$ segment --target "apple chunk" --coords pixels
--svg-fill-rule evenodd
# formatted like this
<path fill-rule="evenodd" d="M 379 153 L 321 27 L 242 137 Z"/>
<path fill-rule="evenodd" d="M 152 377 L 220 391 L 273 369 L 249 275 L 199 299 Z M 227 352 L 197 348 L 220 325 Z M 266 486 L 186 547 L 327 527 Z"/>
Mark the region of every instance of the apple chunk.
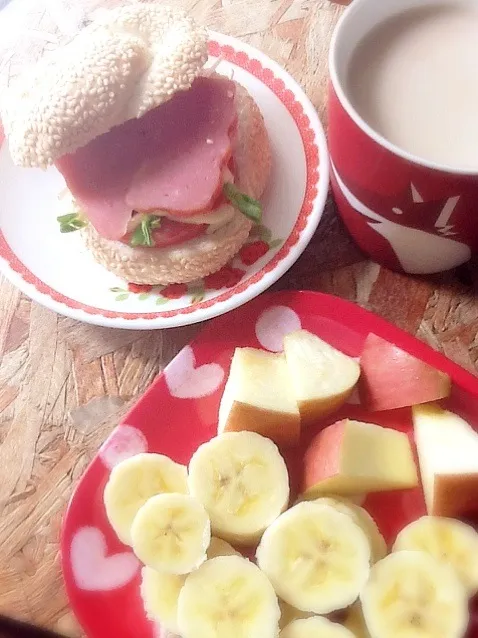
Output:
<path fill-rule="evenodd" d="M 343 405 L 351 393 L 358 380 L 360 373 L 360 367 L 356 361 L 337 350 L 310 332 L 304 330 L 300 330 L 289 334 L 284 339 L 284 352 L 289 369 L 293 388 L 303 424 L 308 424 L 332 413 Z"/>
<path fill-rule="evenodd" d="M 359 391 L 362 404 L 373 411 L 388 410 L 431 402 L 449 396 L 451 387 L 451 381 L 449 376 L 387 341 L 370 332 L 367 337 L 360 360 L 361 366 L 361 375 L 359 383 Z"/>
<path fill-rule="evenodd" d="M 312 499 L 324 494 L 350 495 L 360 493 L 376 492 L 412 488 L 418 484 L 417 472 L 409 439 L 405 433 L 373 424 L 344 419 L 326 428 L 314 438 L 305 454 L 304 463 L 304 486 L 305 498 Z"/>
<path fill-rule="evenodd" d="M 292 393 L 291 382 L 284 355 L 272 353 L 251 348 L 235 348 L 229 375 L 221 401 L 219 412 L 218 432 L 246 430 L 256 432 L 271 439 L 280 446 L 297 445 L 300 435 L 300 416 L 295 398 Z"/>
<path fill-rule="evenodd" d="M 430 404 L 413 407 L 413 422 L 422 482 L 428 514 L 433 515 L 451 517 L 460 517 L 478 511 L 478 433 L 464 420 L 454 413 L 441 409 L 438 405 Z"/>

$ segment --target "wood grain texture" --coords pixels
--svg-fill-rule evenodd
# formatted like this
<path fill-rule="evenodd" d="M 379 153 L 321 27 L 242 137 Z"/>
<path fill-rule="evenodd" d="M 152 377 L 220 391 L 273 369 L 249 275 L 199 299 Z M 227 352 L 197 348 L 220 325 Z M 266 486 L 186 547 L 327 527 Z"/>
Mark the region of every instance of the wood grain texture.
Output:
<path fill-rule="evenodd" d="M 44 625 L 72 636 L 82 635 L 66 602 L 59 566 L 58 543 L 61 516 L 77 480 L 99 446 L 124 413 L 170 359 L 199 331 L 200 325 L 154 332 L 119 331 L 85 325 L 59 316 L 27 300 L 4 279 L 0 282 L 0 611 Z M 379 314 L 417 336 L 476 374 L 478 370 L 478 264 L 466 265 L 456 272 L 429 278 L 412 278 L 386 271 L 365 258 L 347 235 L 330 198 L 321 224 L 305 253 L 273 289 L 311 289 L 337 294 Z M 326 123 L 327 52 L 332 31 L 343 8 L 327 0 L 172 0 L 217 30 L 239 37 L 259 48 L 288 69 L 302 85 Z M 23 0 L 17 0 L 16 31 L 4 26 L 10 37 L 0 38 L 0 75 L 2 83 L 60 39 L 53 17 L 40 2 L 31 1 L 27 12 Z M 80 6 L 90 12 L 98 3 L 94 0 L 69 1 L 71 11 Z"/>

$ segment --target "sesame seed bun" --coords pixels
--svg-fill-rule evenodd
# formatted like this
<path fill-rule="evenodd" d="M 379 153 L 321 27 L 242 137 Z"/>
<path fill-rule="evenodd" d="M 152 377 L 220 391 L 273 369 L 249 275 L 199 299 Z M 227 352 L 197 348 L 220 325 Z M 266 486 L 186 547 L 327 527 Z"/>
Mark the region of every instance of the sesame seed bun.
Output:
<path fill-rule="evenodd" d="M 178 245 L 165 248 L 153 248 L 131 247 L 121 242 L 109 240 L 100 236 L 90 223 L 82 232 L 87 246 L 97 261 L 109 270 L 126 281 L 140 284 L 163 285 L 171 283 L 187 283 L 206 276 L 220 269 L 236 254 L 247 239 L 252 225 L 251 221 L 237 211 L 231 221 L 211 234 L 204 235 Z M 236 185 L 243 192 L 256 199 L 261 197 L 265 189 L 271 169 L 271 154 L 268 136 L 260 110 L 245 88 L 236 83 L 236 105 L 238 116 L 238 131 L 233 153 L 236 172 Z"/>
<path fill-rule="evenodd" d="M 39 62 L 19 76 L 2 95 L 1 119 L 9 144 L 10 153 L 15 164 L 27 167 L 46 167 L 62 156 L 73 152 L 95 138 L 127 120 L 139 117 L 169 100 L 178 91 L 188 89 L 202 70 L 207 59 L 207 31 L 182 11 L 166 7 L 159 3 L 146 2 L 101 11 L 96 19 L 67 44 L 44 56 Z"/>

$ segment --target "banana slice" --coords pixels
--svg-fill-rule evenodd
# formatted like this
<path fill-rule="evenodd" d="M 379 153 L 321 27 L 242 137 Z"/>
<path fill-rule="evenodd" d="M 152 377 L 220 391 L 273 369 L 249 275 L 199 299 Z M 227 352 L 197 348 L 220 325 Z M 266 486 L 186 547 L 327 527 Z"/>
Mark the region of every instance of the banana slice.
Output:
<path fill-rule="evenodd" d="M 327 505 L 321 505 L 311 502 L 304 502 L 295 506 L 280 516 L 264 533 L 256 554 L 259 567 L 267 574 L 279 596 L 286 602 L 302 611 L 326 614 L 346 607 L 356 600 L 369 575 L 371 550 L 369 540 L 361 528 L 348 516 Z"/>
<path fill-rule="evenodd" d="M 186 574 L 199 566 L 206 558 L 206 552 L 210 543 L 211 535 L 209 518 L 205 509 L 194 497 L 188 495 L 174 494 L 162 494 L 150 498 L 139 510 L 133 522 L 131 529 L 132 545 L 134 553 L 146 565 L 154 569 L 174 574 Z"/>
<path fill-rule="evenodd" d="M 356 638 L 352 632 L 343 626 L 322 617 L 315 616 L 307 619 L 299 619 L 294 621 L 281 631 L 280 638 Z"/>
<path fill-rule="evenodd" d="M 144 567 L 142 571 L 141 594 L 143 602 L 148 618 L 153 621 L 161 623 L 164 628 L 178 635 L 179 631 L 177 616 L 178 600 L 180 592 L 188 575 L 171 574 L 164 572 L 159 572 L 148 567 Z M 219 556 L 239 555 L 234 548 L 223 540 L 212 537 L 207 552 L 207 560 Z"/>
<path fill-rule="evenodd" d="M 140 591 L 147 617 L 154 622 L 160 622 L 165 629 L 174 633 L 179 633 L 179 628 L 177 621 L 177 607 L 179 595 L 187 576 L 167 573 L 163 572 L 159 572 L 149 567 L 142 568 L 142 578 Z"/>
<path fill-rule="evenodd" d="M 345 514 L 349 515 L 355 523 L 361 527 L 369 539 L 371 546 L 371 560 L 372 564 L 383 558 L 387 555 L 387 545 L 375 522 L 368 512 L 363 508 L 345 499 L 338 497 L 323 497 L 313 501 L 314 503 L 329 505 L 338 511 Z"/>
<path fill-rule="evenodd" d="M 462 638 L 467 628 L 468 620 L 467 598 L 465 590 L 450 567 L 437 561 L 427 553 L 416 551 L 401 551 L 392 554 L 375 564 L 372 568 L 370 578 L 361 595 L 361 600 L 365 621 L 372 638 Z"/>
<path fill-rule="evenodd" d="M 278 634 L 278 625 L 280 613 L 277 597 L 272 586 L 264 573 L 255 565 L 245 558 L 233 556 L 215 558 L 207 561 L 188 576 L 179 596 L 178 609 L 178 621 L 181 637 L 189 638 L 276 638 Z"/>
<path fill-rule="evenodd" d="M 178 464 L 167 457 L 159 454 L 143 453 L 120 462 L 112 471 L 104 491 L 104 503 L 108 520 L 121 541 L 128 545 L 132 546 L 131 527 L 134 518 L 141 506 L 152 496 L 163 493 L 173 493 L 188 494 L 186 467 Z"/>
<path fill-rule="evenodd" d="M 231 542 L 244 545 L 253 544 L 259 539 L 266 527 L 272 523 L 287 506 L 289 497 L 289 481 L 286 465 L 276 445 L 268 439 L 254 432 L 245 431 L 223 433 L 199 447 L 190 461 L 188 482 L 190 491 L 204 506 L 210 517 L 212 529 L 214 534 Z"/>
<path fill-rule="evenodd" d="M 392 551 L 409 550 L 424 551 L 440 561 L 447 563 L 454 570 L 471 597 L 478 591 L 478 533 L 470 526 L 458 520 L 431 516 L 424 516 L 405 527 L 398 535 Z"/>

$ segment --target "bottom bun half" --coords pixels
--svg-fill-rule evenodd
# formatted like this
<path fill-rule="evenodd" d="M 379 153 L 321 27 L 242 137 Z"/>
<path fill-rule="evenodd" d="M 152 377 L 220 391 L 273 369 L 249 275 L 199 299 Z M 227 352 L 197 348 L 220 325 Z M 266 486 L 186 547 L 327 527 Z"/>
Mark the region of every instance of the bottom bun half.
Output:
<path fill-rule="evenodd" d="M 214 232 L 171 247 L 161 248 L 153 248 L 131 247 L 121 242 L 106 239 L 99 235 L 91 224 L 81 231 L 88 248 L 99 263 L 118 276 L 128 282 L 140 284 L 163 285 L 174 283 L 186 283 L 202 278 L 219 270 L 238 252 L 247 239 L 252 226 L 251 221 L 237 211 L 233 218 Z M 271 155 L 269 141 L 263 118 L 257 105 L 244 87 L 236 83 L 236 105 L 238 116 L 238 127 L 236 140 L 233 150 L 236 175 L 235 182 L 239 190 L 256 199 L 261 197 L 265 189 L 271 169 Z"/>

